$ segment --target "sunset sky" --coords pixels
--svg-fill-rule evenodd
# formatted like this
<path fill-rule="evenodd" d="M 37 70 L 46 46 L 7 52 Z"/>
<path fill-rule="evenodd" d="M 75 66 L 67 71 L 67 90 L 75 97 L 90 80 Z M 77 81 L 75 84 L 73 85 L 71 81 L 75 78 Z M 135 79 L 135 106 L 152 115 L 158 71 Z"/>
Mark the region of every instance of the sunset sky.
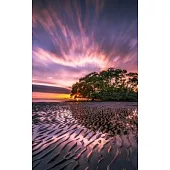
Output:
<path fill-rule="evenodd" d="M 33 0 L 32 33 L 32 75 L 33 99 L 53 99 L 68 98 L 72 84 L 76 82 L 81 77 L 93 71 L 100 71 L 112 67 L 124 69 L 130 71 L 137 72 L 137 48 L 138 44 L 137 33 L 137 12 L 137 0 L 68 0 Z"/>

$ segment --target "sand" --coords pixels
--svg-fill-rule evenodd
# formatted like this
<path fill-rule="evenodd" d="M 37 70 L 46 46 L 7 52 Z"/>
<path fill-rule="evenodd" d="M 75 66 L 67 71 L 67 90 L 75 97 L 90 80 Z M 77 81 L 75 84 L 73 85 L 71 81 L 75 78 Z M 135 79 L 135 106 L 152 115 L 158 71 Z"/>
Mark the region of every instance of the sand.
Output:
<path fill-rule="evenodd" d="M 70 170 L 74 169 L 81 170 L 126 170 L 137 170 L 137 158 L 138 150 L 137 146 L 138 134 L 138 118 L 137 103 L 127 102 L 96 102 L 70 103 L 64 102 L 62 103 L 33 103 L 32 123 L 33 129 L 32 147 L 33 165 L 33 170 Z"/>

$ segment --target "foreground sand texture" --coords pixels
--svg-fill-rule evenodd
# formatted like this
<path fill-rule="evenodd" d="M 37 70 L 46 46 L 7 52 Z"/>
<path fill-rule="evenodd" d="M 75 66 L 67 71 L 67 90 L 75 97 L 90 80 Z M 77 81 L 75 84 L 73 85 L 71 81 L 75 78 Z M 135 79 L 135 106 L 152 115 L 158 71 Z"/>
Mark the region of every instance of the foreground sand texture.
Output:
<path fill-rule="evenodd" d="M 105 170 L 137 170 L 137 158 L 138 150 L 137 146 L 138 134 L 138 118 L 137 103 L 115 102 L 83 102 L 81 103 L 33 103 L 33 119 L 32 117 L 33 125 L 32 153 L 33 159 L 33 170 Z"/>

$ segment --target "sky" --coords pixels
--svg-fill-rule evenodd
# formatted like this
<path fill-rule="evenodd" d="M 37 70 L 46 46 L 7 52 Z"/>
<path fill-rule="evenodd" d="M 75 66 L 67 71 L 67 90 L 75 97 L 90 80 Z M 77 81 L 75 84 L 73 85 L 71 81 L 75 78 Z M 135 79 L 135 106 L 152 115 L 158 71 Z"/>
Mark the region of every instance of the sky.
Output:
<path fill-rule="evenodd" d="M 138 7 L 137 0 L 33 0 L 32 6 L 33 10 L 32 15 L 32 95 L 33 99 L 58 99 L 69 98 L 69 95 L 72 85 L 82 77 L 91 72 L 98 72 L 106 69 L 110 67 L 125 69 L 129 72 L 137 72 L 138 60 L 138 31 Z"/>

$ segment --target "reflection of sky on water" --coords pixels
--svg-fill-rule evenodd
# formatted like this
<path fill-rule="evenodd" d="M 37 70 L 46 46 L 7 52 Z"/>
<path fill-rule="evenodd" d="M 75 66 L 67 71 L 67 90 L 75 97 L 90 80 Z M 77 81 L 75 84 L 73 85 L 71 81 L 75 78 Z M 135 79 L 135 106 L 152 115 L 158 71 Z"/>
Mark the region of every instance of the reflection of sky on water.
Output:
<path fill-rule="evenodd" d="M 67 131 L 72 130 L 67 128 L 70 127 L 66 125 L 66 126 L 61 129 L 66 132 L 64 136 L 69 136 L 71 141 L 76 139 L 75 136 L 82 130 L 80 129 L 84 130 L 84 132 L 89 131 L 88 135 L 85 137 L 83 131 L 82 133 L 78 135 L 78 137 L 80 141 L 83 140 L 85 144 L 86 145 L 92 141 L 95 141 L 89 146 L 93 147 L 96 144 L 98 143 L 100 147 L 105 144 L 108 140 L 105 140 L 106 134 L 102 134 L 101 132 L 97 131 L 95 133 L 88 129 L 83 126 L 79 125 L 77 125 L 77 121 L 72 115 L 72 111 L 71 111 L 69 106 L 65 105 L 67 106 L 58 106 L 58 108 L 59 109 L 49 113 L 55 114 L 55 120 L 59 121 L 61 124 L 64 123 L 68 122 L 69 123 L 73 123 L 72 129 L 77 128 L 78 130 L 77 132 L 77 130 L 72 134 L 70 136 L 70 132 L 67 133 Z M 40 111 L 35 114 L 37 114 L 42 115 L 39 117 L 39 121 L 43 123 L 44 120 L 47 119 L 51 123 L 54 118 L 53 119 L 53 115 L 51 116 L 46 112 Z M 51 126 L 51 125 L 53 125 L 50 123 L 50 126 L 48 129 L 48 130 L 53 129 L 57 130 L 59 125 L 57 127 L 54 122 L 53 126 Z M 53 137 L 54 140 L 57 139 L 57 135 L 54 135 L 53 133 L 49 134 L 48 135 L 49 138 Z M 33 137 L 34 140 L 38 134 L 37 132 L 36 134 L 36 130 L 34 130 Z M 116 138 L 117 144 L 121 143 L 120 140 L 121 139 L 117 136 Z M 137 114 L 137 110 L 136 108 L 133 112 L 133 114 L 136 118 Z M 94 140 L 100 133 L 101 137 L 97 140 Z M 130 114 L 127 118 L 131 119 L 134 118 Z M 134 126 L 127 123 L 127 127 Z M 88 138 L 88 137 L 92 136 L 93 135 L 89 141 Z M 98 140 L 101 140 L 101 142 L 99 144 L 98 141 Z M 47 136 L 47 133 L 46 134 Z"/>
<path fill-rule="evenodd" d="M 103 133 L 98 131 L 94 131 L 85 127 L 78 123 L 70 108 L 70 105 L 44 105 L 46 106 L 33 107 L 33 155 L 35 155 L 38 153 L 39 156 L 35 156 L 35 160 L 37 157 L 39 158 L 43 157 L 43 153 L 48 155 L 49 147 L 52 151 L 53 155 L 61 151 L 63 155 L 62 157 L 70 152 L 74 154 L 79 147 L 80 149 L 77 154 L 78 158 L 80 155 L 80 162 L 83 158 L 86 159 L 90 156 L 92 160 L 98 159 L 98 155 L 101 154 L 106 157 L 110 154 L 116 153 L 118 148 L 120 148 L 121 152 L 125 151 L 131 153 L 131 158 L 134 157 L 132 162 L 136 163 L 137 159 L 133 154 L 133 152 L 136 152 L 137 146 L 136 139 L 135 141 L 135 136 L 132 132 L 128 135 L 120 135 L 122 136 L 117 135 L 110 138 L 107 133 Z M 133 116 L 137 116 L 137 110 L 134 110 L 131 115 L 129 119 Z M 122 159 L 121 153 L 117 155 Z M 71 148 L 76 142 L 76 147 Z M 45 158 L 50 159 L 52 155 Z M 109 153 L 110 151 L 111 148 L 111 153 Z M 44 110 L 41 109 L 44 108 Z M 34 120 L 37 119 L 37 121 Z"/>

